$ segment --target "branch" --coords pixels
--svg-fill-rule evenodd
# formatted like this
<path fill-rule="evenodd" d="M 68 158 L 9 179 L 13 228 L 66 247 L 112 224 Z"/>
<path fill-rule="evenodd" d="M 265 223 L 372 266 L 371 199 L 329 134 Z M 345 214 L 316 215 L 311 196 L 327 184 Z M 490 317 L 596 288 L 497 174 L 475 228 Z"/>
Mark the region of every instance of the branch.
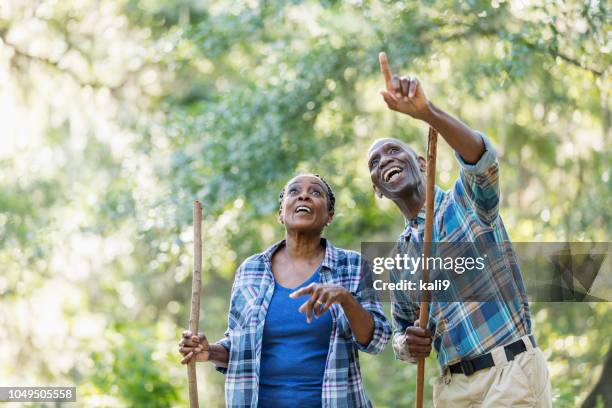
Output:
<path fill-rule="evenodd" d="M 599 380 L 593 388 L 583 403 L 581 408 L 595 408 L 599 399 L 603 402 L 603 406 L 611 406 L 608 404 L 612 403 L 612 391 L 608 384 L 609 379 L 612 374 L 612 344 L 608 351 Z"/>
<path fill-rule="evenodd" d="M 556 58 L 560 58 L 565 61 L 582 69 L 589 71 L 597 76 L 603 76 L 603 71 L 594 67 L 588 66 L 586 64 L 582 64 L 577 60 L 550 47 L 543 47 L 536 44 L 532 43 L 521 37 L 517 37 L 515 38 L 524 45 L 529 48 L 536 51 L 547 53 Z"/>
<path fill-rule="evenodd" d="M 575 66 L 588 71 L 597 76 L 602 76 L 605 72 L 598 68 L 581 63 L 576 59 L 550 46 L 545 46 L 530 42 L 525 38 L 519 35 L 508 32 L 511 42 L 518 42 L 530 49 L 536 52 L 547 54 L 554 58 L 559 58 Z M 502 30 L 497 29 L 493 27 L 474 24 L 458 23 L 456 25 L 465 28 L 444 36 L 433 36 L 429 41 L 437 40 L 443 42 L 459 40 L 469 38 L 475 35 L 486 37 L 499 36 Z"/>
<path fill-rule="evenodd" d="M 21 50 L 14 44 L 7 41 L 0 32 L 0 40 L 7 46 L 12 48 L 16 56 L 25 59 L 41 63 L 57 71 L 68 75 L 71 77 L 83 87 L 88 86 L 94 88 L 107 88 L 113 93 L 121 88 L 126 84 L 128 79 L 126 77 L 120 84 L 112 86 L 104 83 L 94 81 L 84 81 L 78 74 L 71 70 L 60 66 L 59 62 L 46 57 L 40 56 L 32 55 Z"/>

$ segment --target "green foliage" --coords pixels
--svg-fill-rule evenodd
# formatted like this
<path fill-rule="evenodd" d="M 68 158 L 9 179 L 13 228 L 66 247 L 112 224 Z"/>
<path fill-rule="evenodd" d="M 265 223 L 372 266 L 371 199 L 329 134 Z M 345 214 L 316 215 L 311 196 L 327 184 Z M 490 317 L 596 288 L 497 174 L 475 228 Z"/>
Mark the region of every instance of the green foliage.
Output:
<path fill-rule="evenodd" d="M 364 160 L 371 141 L 393 134 L 424 152 L 425 126 L 387 111 L 377 92 L 382 86 L 377 59 L 378 51 L 386 50 L 394 71 L 419 76 L 431 101 L 491 136 L 501 161 L 502 215 L 514 241 L 608 241 L 610 228 L 610 58 L 609 23 L 605 2 L 545 1 L 535 4 L 501 1 L 223 1 L 116 0 L 75 2 L 65 1 L 22 1 L 0 14 L 0 134 L 3 138 L 0 153 L 0 323 L 15 335 L 0 358 L 0 377 L 15 382 L 79 382 L 92 406 L 167 405 L 184 403 L 187 381 L 175 355 L 176 339 L 188 320 L 191 261 L 191 201 L 201 199 L 205 207 L 203 326 L 211 340 L 223 334 L 233 272 L 242 260 L 283 237 L 275 217 L 280 187 L 297 171 L 316 171 L 329 180 L 337 193 L 337 214 L 326 234 L 337 245 L 359 250 L 360 241 L 393 240 L 402 228 L 401 216 L 389 202 L 375 199 Z M 592 304 L 534 304 L 535 335 L 550 359 L 556 407 L 578 406 L 595 383 L 612 334 L 609 303 Z M 364 356 L 362 366 L 367 388 L 376 406 L 404 406 L 413 404 L 415 367 L 394 361 L 388 349 L 381 357 Z M 222 376 L 204 366 L 200 391 L 208 406 L 223 406 Z M 448 147 L 440 144 L 438 183 L 448 189 L 458 170 Z M 431 383 L 437 375 L 433 359 L 427 365 Z M 48 316 L 56 325 L 43 325 L 35 316 Z M 28 325 L 18 323 L 11 316 L 27 316 Z M 54 339 L 41 346 L 38 337 Z"/>
<path fill-rule="evenodd" d="M 122 328 L 118 327 L 115 334 L 109 336 L 109 349 L 103 352 L 95 352 L 91 355 L 94 366 L 93 373 L 87 380 L 86 388 L 93 387 L 90 393 L 113 397 L 121 401 L 122 405 L 134 405 L 152 407 L 170 407 L 179 400 L 178 391 L 169 376 L 167 366 L 159 363 L 171 356 L 163 356 L 163 359 L 155 355 L 155 346 L 151 340 L 155 338 L 151 329 Z"/>

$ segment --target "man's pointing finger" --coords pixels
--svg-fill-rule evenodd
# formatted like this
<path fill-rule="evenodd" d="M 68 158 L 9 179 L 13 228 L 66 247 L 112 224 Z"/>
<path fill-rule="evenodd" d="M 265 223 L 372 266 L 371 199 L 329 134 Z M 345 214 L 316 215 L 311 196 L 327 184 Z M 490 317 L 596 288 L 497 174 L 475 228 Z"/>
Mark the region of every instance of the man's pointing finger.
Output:
<path fill-rule="evenodd" d="M 392 77 L 389 69 L 387 57 L 385 52 L 380 52 L 379 55 L 379 60 L 380 68 L 384 78 L 386 86 L 388 91 L 392 92 L 394 90 L 392 84 Z"/>

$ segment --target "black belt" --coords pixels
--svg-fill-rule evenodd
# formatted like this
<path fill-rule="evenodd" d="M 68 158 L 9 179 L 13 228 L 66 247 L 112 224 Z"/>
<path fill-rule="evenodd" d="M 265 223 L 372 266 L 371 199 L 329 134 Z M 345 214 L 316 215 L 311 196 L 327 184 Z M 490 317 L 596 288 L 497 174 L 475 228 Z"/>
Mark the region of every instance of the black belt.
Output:
<path fill-rule="evenodd" d="M 451 365 L 448 367 L 451 373 L 456 374 L 462 373 L 469 376 L 480 370 L 493 367 L 495 364 L 491 353 L 487 353 L 469 360 L 463 360 L 458 363 Z M 522 339 L 519 340 L 503 347 L 508 361 L 512 361 L 515 356 L 525 352 L 527 348 Z M 529 335 L 529 339 L 533 347 L 537 347 L 535 340 L 532 335 Z"/>

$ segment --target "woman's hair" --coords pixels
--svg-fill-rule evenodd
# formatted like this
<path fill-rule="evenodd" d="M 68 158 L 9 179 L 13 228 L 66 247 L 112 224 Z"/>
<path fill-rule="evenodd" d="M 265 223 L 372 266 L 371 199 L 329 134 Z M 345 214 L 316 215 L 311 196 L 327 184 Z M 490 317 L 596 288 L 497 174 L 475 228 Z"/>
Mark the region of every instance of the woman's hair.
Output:
<path fill-rule="evenodd" d="M 328 211 L 332 211 L 331 212 L 333 216 L 335 209 L 335 196 L 333 191 L 331 187 L 328 183 L 323 177 L 318 174 L 303 173 L 305 174 L 300 174 L 295 177 L 302 176 L 312 176 L 316 177 L 323 182 L 326 188 L 327 196 L 327 201 Z M 284 197 L 286 186 L 286 184 L 281 191 L 279 195 L 279 210 L 282 206 L 282 202 Z"/>

